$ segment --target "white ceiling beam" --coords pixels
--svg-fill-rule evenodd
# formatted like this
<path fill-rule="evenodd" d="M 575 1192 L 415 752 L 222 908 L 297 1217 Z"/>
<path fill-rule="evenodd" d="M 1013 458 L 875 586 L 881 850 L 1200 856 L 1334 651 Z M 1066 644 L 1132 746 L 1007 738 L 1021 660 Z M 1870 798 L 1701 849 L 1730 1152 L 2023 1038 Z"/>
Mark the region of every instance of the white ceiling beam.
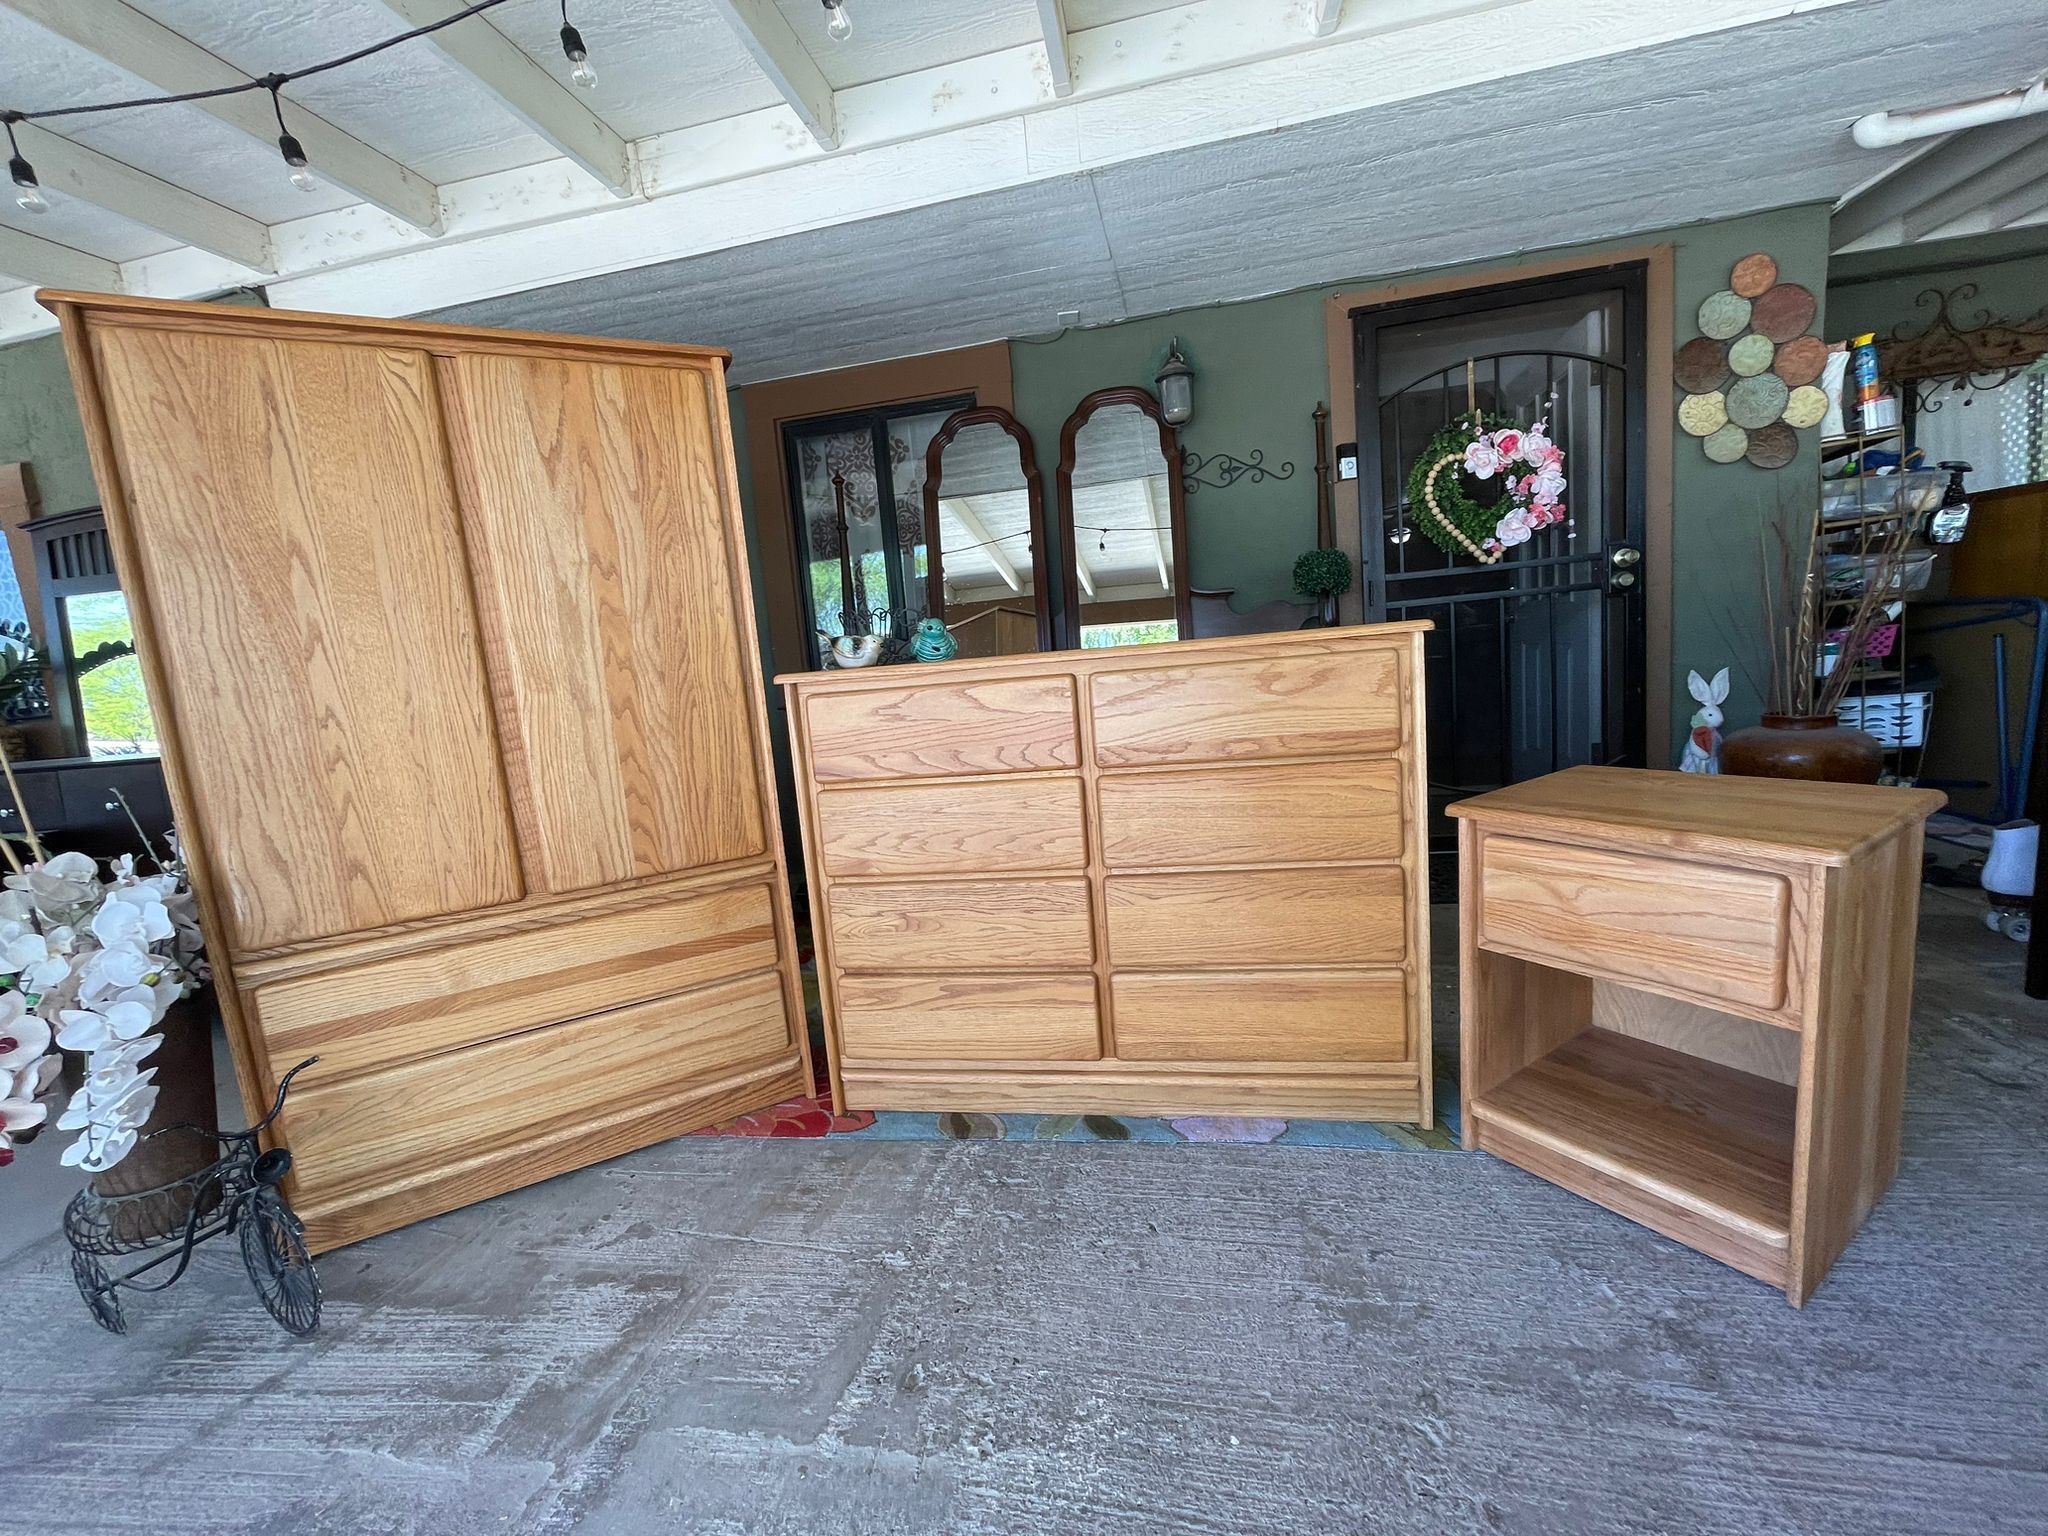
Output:
<path fill-rule="evenodd" d="M 1081 540 L 1077 537 L 1073 554 L 1076 576 L 1086 598 L 1093 600 L 1098 596 L 1098 586 L 1096 576 L 1081 547 Z"/>
<path fill-rule="evenodd" d="M 951 514 L 968 537 L 971 545 L 993 565 L 997 572 L 1014 593 L 1022 595 L 1025 589 L 1017 568 L 1005 554 L 996 540 L 969 505 L 967 498 L 941 498 L 940 507 Z"/>
<path fill-rule="evenodd" d="M 5 0 L 7 8 L 169 95 L 250 84 L 251 77 L 120 0 Z M 443 227 L 435 184 L 285 97 L 288 123 L 320 175 L 424 232 L 438 235 Z M 266 93 L 253 91 L 196 101 L 195 106 L 275 150 L 279 131 Z"/>
<path fill-rule="evenodd" d="M 2048 173 L 2048 125 L 2036 121 L 2028 125 L 2036 130 L 2033 141 L 1980 171 L 1960 181 L 1904 216 L 1901 227 L 1905 243 L 1912 243 L 1960 224 L 1964 228 L 1957 232 L 1976 232 L 1985 226 L 1980 216 L 1988 206 Z"/>
<path fill-rule="evenodd" d="M 1074 91 L 1074 72 L 1068 31 L 1063 8 L 1063 0 L 1036 0 L 1052 92 L 1055 98 L 1069 97 Z"/>
<path fill-rule="evenodd" d="M 270 235 L 264 224 L 28 121 L 15 125 L 21 153 L 32 163 L 40 185 L 113 213 L 259 274 L 275 270 Z"/>
<path fill-rule="evenodd" d="M 449 59 L 487 88 L 507 109 L 616 196 L 637 195 L 632 153 L 626 141 L 572 94 L 572 88 L 563 84 L 492 25 L 488 12 L 428 34 L 428 39 Z M 466 10 L 462 0 L 382 0 L 382 4 L 412 27 L 432 25 Z"/>
<path fill-rule="evenodd" d="M 119 264 L 5 225 L 0 225 L 0 271 L 34 286 L 50 286 L 100 292 L 122 292 Z"/>
<path fill-rule="evenodd" d="M 1341 18 L 1343 0 L 1308 0 L 1308 19 L 1311 35 L 1318 37 L 1330 36 L 1335 31 Z"/>
<path fill-rule="evenodd" d="M 1161 584 L 1171 595 L 1175 589 L 1169 557 L 1159 522 L 1159 508 L 1153 479 L 1148 476 L 1140 480 L 1142 508 L 1144 512 L 1155 561 Z"/>
<path fill-rule="evenodd" d="M 739 41 L 821 149 L 837 149 L 839 137 L 833 91 L 810 54 L 771 0 L 710 0 Z"/>
<path fill-rule="evenodd" d="M 1901 162 L 1893 172 L 1844 201 L 1830 220 L 1830 241 L 1838 252 L 1890 225 L 1897 224 L 1955 186 L 1992 167 L 2040 137 L 2042 124 L 2022 119 L 1954 135 Z"/>
<path fill-rule="evenodd" d="M 1996 200 L 1984 209 L 1991 229 L 2008 228 L 2048 208 L 2048 174 Z"/>

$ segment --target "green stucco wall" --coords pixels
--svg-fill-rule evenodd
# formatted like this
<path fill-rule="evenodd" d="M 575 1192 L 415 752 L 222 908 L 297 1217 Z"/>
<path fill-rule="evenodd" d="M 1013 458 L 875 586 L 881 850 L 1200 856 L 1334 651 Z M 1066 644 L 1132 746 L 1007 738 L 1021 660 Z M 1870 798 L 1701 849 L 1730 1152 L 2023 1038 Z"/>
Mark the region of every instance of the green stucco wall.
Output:
<path fill-rule="evenodd" d="M 1959 305 L 1956 317 L 1966 326 L 1979 310 L 1988 310 L 1996 319 L 2017 319 L 2037 314 L 2048 301 L 2048 252 L 1999 256 L 1995 247 L 1984 247 L 1982 260 L 1972 253 L 1981 243 L 1961 240 L 1940 243 L 1947 264 L 1938 269 L 1896 274 L 1880 272 L 1851 276 L 1837 275 L 1828 290 L 1828 310 L 1837 338 L 1866 332 L 1886 337 L 1901 329 L 1909 336 L 1921 331 L 1934 314 L 1933 306 L 1920 306 L 1920 296 L 1932 288 L 1949 294 L 1965 284 L 1975 284 L 1977 293 Z M 1852 259 L 1837 265 L 1853 271 Z"/>
<path fill-rule="evenodd" d="M 1411 272 L 1366 274 L 1322 288 L 1068 333 L 1048 342 L 1015 341 L 1011 346 L 1016 413 L 1033 435 L 1048 496 L 1054 493 L 1060 427 L 1077 400 L 1112 383 L 1150 385 L 1170 339 L 1177 336 L 1197 373 L 1195 418 L 1183 432 L 1183 445 L 1200 454 L 1264 452 L 1267 463 L 1295 462 L 1292 480 L 1198 492 L 1188 500 L 1191 580 L 1198 587 L 1235 587 L 1240 609 L 1290 595 L 1292 561 L 1314 541 L 1312 408 L 1329 394 L 1322 309 L 1327 295 L 1423 275 Z M 1683 686 L 1686 670 L 1733 667 L 1730 727 L 1755 719 L 1764 652 L 1757 626 L 1758 537 L 1761 523 L 1782 506 L 1810 508 L 1817 493 L 1818 441 L 1809 432 L 1793 465 L 1776 472 L 1708 463 L 1695 441 L 1680 434 L 1673 445 L 1671 755 L 1678 751 L 1693 704 Z M 1590 265 L 1615 248 L 1668 243 L 1674 248 L 1673 345 L 1695 337 L 1700 300 L 1726 285 L 1733 262 L 1754 251 L 1769 252 L 1782 276 L 1824 294 L 1828 270 L 1827 209 L 1817 204 L 1548 253 L 1526 252 L 1429 273 L 1483 272 L 1540 254 L 1584 257 Z M 1672 411 L 1674 402 L 1652 400 L 1651 413 Z"/>
<path fill-rule="evenodd" d="M 96 505 L 99 501 L 60 337 L 52 335 L 0 347 L 0 463 L 27 462 L 32 468 L 44 512 L 55 513 Z"/>

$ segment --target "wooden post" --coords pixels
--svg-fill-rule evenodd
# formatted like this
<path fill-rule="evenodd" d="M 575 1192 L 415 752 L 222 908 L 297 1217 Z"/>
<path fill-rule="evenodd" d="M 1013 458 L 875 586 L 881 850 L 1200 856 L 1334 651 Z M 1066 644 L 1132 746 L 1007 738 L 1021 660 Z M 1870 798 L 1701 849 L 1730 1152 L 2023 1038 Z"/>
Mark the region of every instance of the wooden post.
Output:
<path fill-rule="evenodd" d="M 1317 549 L 1327 549 L 1335 546 L 1328 446 L 1328 428 L 1329 412 L 1325 404 L 1319 401 L 1312 414 L 1316 452 L 1315 467 L 1317 505 Z"/>

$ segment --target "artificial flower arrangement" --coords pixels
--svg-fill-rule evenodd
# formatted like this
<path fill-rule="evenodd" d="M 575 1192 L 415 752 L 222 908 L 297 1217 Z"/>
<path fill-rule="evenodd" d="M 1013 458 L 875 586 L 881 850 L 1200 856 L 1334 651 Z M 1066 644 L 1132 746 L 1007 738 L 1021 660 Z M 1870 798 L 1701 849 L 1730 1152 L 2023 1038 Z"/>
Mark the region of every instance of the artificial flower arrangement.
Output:
<path fill-rule="evenodd" d="M 1483 418 L 1476 412 L 1434 436 L 1416 461 L 1407 486 L 1411 514 L 1424 534 L 1448 553 L 1466 552 L 1487 565 L 1498 561 L 1509 548 L 1525 543 L 1544 528 L 1569 523 L 1563 497 L 1566 486 L 1563 448 L 1549 437 L 1546 419 L 1523 427 L 1499 418 Z M 1455 475 L 1444 482 L 1443 472 L 1454 468 L 1482 482 L 1499 478 L 1506 495 L 1485 506 L 1470 499 Z"/>
<path fill-rule="evenodd" d="M 138 873 L 133 854 L 112 861 L 105 876 L 96 860 L 72 851 L 45 858 L 39 842 L 31 844 L 38 861 L 24 865 L 6 841 L 0 847 L 12 869 L 0 891 L 0 1167 L 13 1161 L 13 1139 L 43 1126 L 66 1051 L 84 1054 L 84 1079 L 55 1120 L 56 1127 L 81 1133 L 61 1156 L 62 1163 L 97 1175 L 129 1154 L 156 1104 L 155 1069 L 142 1065 L 163 1041 L 158 1028 L 171 1005 L 201 988 L 208 975 L 196 910 L 180 851 L 173 838 L 165 858 L 143 839 L 154 873 Z"/>

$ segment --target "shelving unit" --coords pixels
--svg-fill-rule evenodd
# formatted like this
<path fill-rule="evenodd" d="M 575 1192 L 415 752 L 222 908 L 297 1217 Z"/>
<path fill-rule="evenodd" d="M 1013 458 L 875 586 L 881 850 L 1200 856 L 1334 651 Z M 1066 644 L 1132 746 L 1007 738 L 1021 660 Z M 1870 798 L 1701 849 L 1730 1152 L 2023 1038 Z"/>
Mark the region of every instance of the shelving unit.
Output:
<path fill-rule="evenodd" d="M 1923 823 L 1944 797 L 1924 790 L 1580 767 L 1459 803 L 1462 1074 L 1464 1140 L 1778 1288 L 1802 1305 L 1888 1186 L 1897 1168 Z"/>

